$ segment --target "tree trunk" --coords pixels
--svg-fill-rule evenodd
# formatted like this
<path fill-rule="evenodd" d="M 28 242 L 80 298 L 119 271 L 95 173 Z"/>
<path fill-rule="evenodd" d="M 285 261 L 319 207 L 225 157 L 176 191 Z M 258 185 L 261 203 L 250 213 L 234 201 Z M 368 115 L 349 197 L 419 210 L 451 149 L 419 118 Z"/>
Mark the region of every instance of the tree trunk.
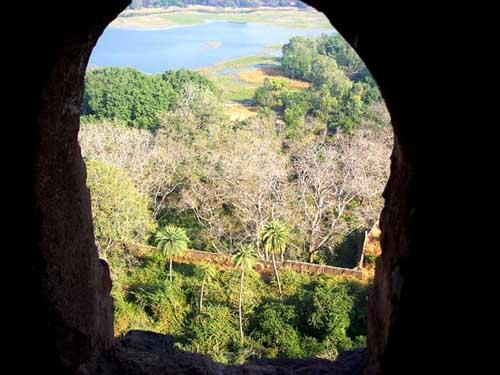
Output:
<path fill-rule="evenodd" d="M 309 263 L 313 263 L 314 258 L 314 254 L 317 252 L 316 243 L 311 234 L 311 236 L 309 240 L 307 252 L 308 252 L 308 261 Z"/>
<path fill-rule="evenodd" d="M 279 293 L 280 297 L 282 296 L 282 292 L 281 285 L 278 272 L 276 265 L 275 259 L 275 255 L 273 251 L 272 256 L 272 261 L 275 274 L 278 286 Z"/>
<path fill-rule="evenodd" d="M 170 258 L 169 261 L 169 278 L 171 282 L 172 280 L 172 258 Z"/>
<path fill-rule="evenodd" d="M 261 251 L 260 246 L 260 241 L 258 239 L 255 241 L 255 245 L 257 253 L 260 259 L 263 259 L 264 257 Z"/>
<path fill-rule="evenodd" d="M 361 270 L 363 267 L 364 256 L 365 248 L 368 238 L 368 233 L 366 230 L 365 232 L 363 244 L 361 250 L 360 258 L 358 263 L 357 268 Z"/>
<path fill-rule="evenodd" d="M 309 263 L 313 263 L 315 251 L 311 251 L 310 253 L 309 251 Z"/>
<path fill-rule="evenodd" d="M 202 282 L 201 288 L 200 297 L 199 312 L 201 313 L 202 312 L 203 304 L 204 291 L 205 283 L 205 277 Z"/>
<path fill-rule="evenodd" d="M 240 333 L 241 343 L 243 343 L 244 336 L 243 334 L 242 315 L 242 306 L 243 288 L 244 276 L 244 272 L 242 269 L 240 284 L 239 306 L 239 321 Z"/>

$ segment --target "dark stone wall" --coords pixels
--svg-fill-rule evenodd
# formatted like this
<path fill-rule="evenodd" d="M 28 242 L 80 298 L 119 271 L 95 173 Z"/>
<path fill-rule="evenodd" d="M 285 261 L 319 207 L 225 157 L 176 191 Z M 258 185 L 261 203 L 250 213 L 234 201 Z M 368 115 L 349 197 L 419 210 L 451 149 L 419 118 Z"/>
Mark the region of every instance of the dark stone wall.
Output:
<path fill-rule="evenodd" d="M 31 273 L 30 298 L 32 302 L 30 320 L 31 328 L 28 342 L 43 373 L 72 373 L 85 371 L 85 364 L 101 351 L 110 348 L 113 340 L 113 304 L 110 296 L 111 282 L 107 264 L 99 259 L 94 239 L 89 192 L 86 186 L 86 173 L 77 138 L 85 69 L 92 49 L 107 24 L 127 5 L 127 1 L 70 1 L 40 4 L 40 9 L 33 9 L 32 33 L 26 46 L 33 47 L 30 71 L 25 72 L 31 79 L 24 111 L 31 115 L 29 122 L 22 124 L 32 137 L 32 210 L 31 235 L 33 239 L 28 260 Z"/>
<path fill-rule="evenodd" d="M 18 10 L 29 31 L 19 42 L 24 49 L 22 72 L 23 82 L 16 85 L 21 88 L 22 109 L 16 113 L 22 130 L 24 156 L 27 161 L 21 168 L 32 189 L 23 196 L 27 207 L 24 211 L 26 241 L 23 254 L 28 283 L 22 293 L 29 306 L 22 318 L 26 329 L 30 333 L 29 344 L 23 343 L 24 357 L 36 360 L 40 373 L 84 373 L 93 370 L 85 366 L 96 354 L 111 346 L 113 311 L 109 293 L 111 285 L 106 264 L 98 259 L 92 228 L 89 193 L 85 185 L 85 170 L 77 141 L 79 114 L 85 68 L 92 48 L 105 27 L 128 4 L 128 0 L 74 0 L 37 3 Z M 405 374 L 417 354 L 409 343 L 420 334 L 415 329 L 415 315 L 410 312 L 420 297 L 412 287 L 422 278 L 416 270 L 415 219 L 416 150 L 417 134 L 422 125 L 421 103 L 414 99 L 428 89 L 427 80 L 417 71 L 423 62 L 422 54 L 417 47 L 424 41 L 429 42 L 428 34 L 422 34 L 416 11 L 395 5 L 367 4 L 311 0 L 307 2 L 326 13 L 334 25 L 357 50 L 378 82 L 392 117 L 395 134 L 395 145 L 392 157 L 391 176 L 385 192 L 386 203 L 381 220 L 383 254 L 377 265 L 375 286 L 370 302 L 368 347 L 370 358 L 369 374 Z"/>

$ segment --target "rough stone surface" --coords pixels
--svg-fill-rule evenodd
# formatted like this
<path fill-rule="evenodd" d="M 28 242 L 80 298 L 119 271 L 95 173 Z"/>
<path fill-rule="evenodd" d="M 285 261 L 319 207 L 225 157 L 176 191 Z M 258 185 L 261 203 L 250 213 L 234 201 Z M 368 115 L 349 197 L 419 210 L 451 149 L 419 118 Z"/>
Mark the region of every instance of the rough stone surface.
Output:
<path fill-rule="evenodd" d="M 33 346 L 40 358 L 40 371 L 50 373 L 72 373 L 85 371 L 85 364 L 100 352 L 109 348 L 113 339 L 113 304 L 110 296 L 111 284 L 108 267 L 104 261 L 99 260 L 94 238 L 90 204 L 90 195 L 86 185 L 86 173 L 77 138 L 85 69 L 91 51 L 98 37 L 105 27 L 126 5 L 127 1 L 88 2 L 76 1 L 63 4 L 56 2 L 39 4 L 44 9 L 31 9 L 44 22 L 30 36 L 33 46 L 42 46 L 32 61 L 33 76 L 31 80 L 35 111 L 32 128 L 34 145 L 32 172 L 33 193 L 32 222 L 33 248 L 26 260 L 31 273 L 31 290 L 33 303 L 30 320 Z M 26 112 L 32 102 L 26 99 Z"/>
<path fill-rule="evenodd" d="M 104 375 L 161 375 L 180 374 L 235 375 L 239 374 L 260 375 L 310 374 L 315 375 L 327 374 L 338 375 L 361 375 L 366 361 L 366 352 L 362 350 L 342 353 L 336 362 L 318 359 L 288 359 L 260 360 L 237 366 L 225 366 L 215 362 L 204 355 L 182 351 L 173 347 L 173 340 L 171 336 L 142 331 L 130 331 L 123 339 L 116 343 L 113 349 L 102 355 L 98 362 L 96 373 Z"/>

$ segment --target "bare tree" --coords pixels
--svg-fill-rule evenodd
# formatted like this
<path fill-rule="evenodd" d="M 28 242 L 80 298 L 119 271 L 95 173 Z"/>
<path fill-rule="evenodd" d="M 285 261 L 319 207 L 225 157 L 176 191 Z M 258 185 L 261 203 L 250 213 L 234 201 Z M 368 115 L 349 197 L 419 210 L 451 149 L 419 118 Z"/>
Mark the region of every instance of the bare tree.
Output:
<path fill-rule="evenodd" d="M 260 118 L 256 118 L 245 124 L 206 126 L 209 136 L 194 139 L 192 146 L 196 151 L 196 161 L 193 161 L 193 170 L 198 172 L 190 176 L 190 182 L 183 194 L 183 202 L 193 210 L 200 221 L 205 226 L 212 237 L 210 242 L 217 250 L 223 237 L 230 242 L 230 249 L 245 242 L 250 242 L 255 245 L 258 256 L 263 258 L 264 254 L 261 249 L 258 234 L 265 223 L 275 217 L 280 217 L 286 205 L 283 201 L 282 186 L 287 183 L 288 169 L 288 158 L 280 152 L 280 142 L 272 123 Z"/>
<path fill-rule="evenodd" d="M 183 144 L 170 137 L 163 135 L 154 135 L 144 130 L 116 126 L 106 124 L 83 124 L 79 134 L 79 139 L 84 157 L 112 164 L 126 169 L 128 173 L 140 191 L 152 197 L 153 205 L 152 209 L 154 217 L 158 216 L 160 212 L 165 206 L 167 198 L 180 186 L 179 171 L 187 156 L 187 150 Z"/>
<path fill-rule="evenodd" d="M 299 155 L 294 159 L 294 166 L 297 176 L 297 184 L 300 196 L 303 220 L 301 230 L 305 235 L 308 258 L 311 263 L 316 253 L 331 240 L 337 231 L 341 220 L 349 206 L 355 199 L 369 207 L 379 200 L 388 174 L 389 147 L 383 142 L 371 139 L 368 132 L 360 132 L 353 136 L 339 134 L 331 142 L 319 141 L 314 142 L 308 147 L 304 147 Z"/>
<path fill-rule="evenodd" d="M 288 158 L 280 152 L 280 139 L 275 135 L 274 124 L 261 119 L 255 119 L 243 129 L 239 129 L 228 138 L 219 161 L 218 185 L 220 190 L 224 195 L 233 209 L 233 215 L 241 225 L 241 240 L 253 243 L 259 257 L 268 259 L 269 255 L 260 248 L 259 234 L 265 223 L 275 218 L 282 217 L 287 203 L 284 199 L 283 189 L 287 182 L 289 170 Z"/>

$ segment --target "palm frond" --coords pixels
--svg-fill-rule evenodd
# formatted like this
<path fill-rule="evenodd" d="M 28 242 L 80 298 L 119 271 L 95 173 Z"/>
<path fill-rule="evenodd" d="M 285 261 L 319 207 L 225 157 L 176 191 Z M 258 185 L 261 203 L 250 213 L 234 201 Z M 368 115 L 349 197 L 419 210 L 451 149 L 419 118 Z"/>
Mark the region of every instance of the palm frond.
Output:
<path fill-rule="evenodd" d="M 287 227 L 280 221 L 276 220 L 266 224 L 260 234 L 261 240 L 263 243 L 265 250 L 273 253 L 277 253 L 284 252 L 288 241 L 289 236 L 289 232 Z"/>
<path fill-rule="evenodd" d="M 256 262 L 256 256 L 253 247 L 250 245 L 241 245 L 238 251 L 233 258 L 233 263 L 236 268 L 244 271 L 248 271 L 252 269 Z"/>
<path fill-rule="evenodd" d="M 156 236 L 157 247 L 161 251 L 163 256 L 171 258 L 183 255 L 187 251 L 189 240 L 185 230 L 174 225 L 168 225 L 164 228 L 159 230 Z"/>

